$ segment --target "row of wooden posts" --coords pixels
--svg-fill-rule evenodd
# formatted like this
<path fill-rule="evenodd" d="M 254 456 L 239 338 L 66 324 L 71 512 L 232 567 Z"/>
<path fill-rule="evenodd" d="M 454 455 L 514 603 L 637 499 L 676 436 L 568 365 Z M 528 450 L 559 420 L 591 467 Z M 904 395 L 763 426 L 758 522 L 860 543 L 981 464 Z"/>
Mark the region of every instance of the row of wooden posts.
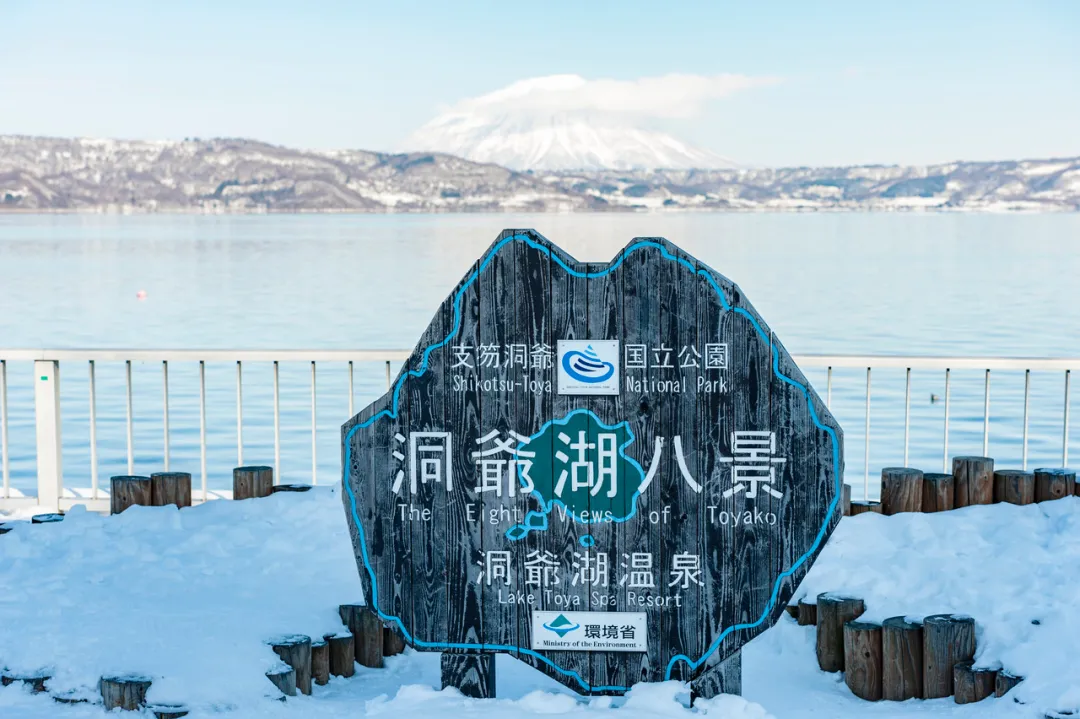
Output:
<path fill-rule="evenodd" d="M 355 663 L 372 668 L 382 668 L 384 657 L 397 655 L 405 650 L 405 642 L 398 633 L 382 623 L 364 604 L 346 604 L 338 607 L 344 630 L 325 634 L 320 640 L 303 635 L 285 635 L 269 639 L 268 643 L 283 662 L 280 668 L 267 672 L 266 676 L 284 697 L 313 693 L 313 684 L 321 686 L 329 683 L 330 676 L 351 677 L 355 671 Z M 105 711 L 117 709 L 133 711 L 145 710 L 153 713 L 157 719 L 178 719 L 187 715 L 188 709 L 181 705 L 147 704 L 146 699 L 153 678 L 139 674 L 105 675 L 99 681 L 99 689 Z M 19 682 L 26 683 L 34 693 L 47 692 L 46 683 L 51 677 L 46 673 L 20 674 L 4 672 L 0 678 L 4 686 Z M 56 700 L 63 703 L 81 703 L 90 701 L 84 696 L 57 695 Z"/>
<path fill-rule="evenodd" d="M 985 505 L 1004 502 L 1019 505 L 1055 500 L 1068 496 L 1080 496 L 1080 486 L 1076 482 L 1076 472 L 1062 468 L 1041 468 L 1031 472 L 1013 469 L 994 470 L 994 459 L 986 457 L 960 456 L 953 459 L 952 474 L 926 473 L 915 468 L 891 467 L 881 470 L 881 501 L 851 501 L 851 485 L 844 485 L 843 500 L 845 517 L 869 512 L 891 515 L 906 512 L 939 512 L 975 505 Z"/>
<path fill-rule="evenodd" d="M 931 699 L 953 696 L 957 704 L 973 703 L 993 695 L 1001 697 L 1023 679 L 1003 669 L 975 667 L 973 663 L 976 650 L 975 620 L 970 617 L 950 614 L 932 615 L 919 620 L 902 616 L 889 618 L 880 623 L 859 621 L 865 610 L 864 600 L 831 593 L 822 593 L 813 604 L 801 600 L 786 610 L 801 625 L 816 625 L 816 652 L 819 668 L 829 672 L 844 672 L 845 682 L 855 696 L 872 701 L 886 700 Z"/>
<path fill-rule="evenodd" d="M 128 475 L 112 476 L 110 482 L 110 514 L 117 514 L 132 506 L 162 506 L 173 504 L 179 508 L 192 506 L 191 474 L 184 472 L 161 472 L 146 476 Z M 312 489 L 310 484 L 274 484 L 273 468 L 268 466 L 246 466 L 233 469 L 233 500 L 265 497 L 278 492 L 303 492 Z M 32 523 L 37 524 L 63 521 L 63 513 L 49 513 L 32 516 Z M 13 530 L 13 523 L 0 524 L 0 536 Z"/>

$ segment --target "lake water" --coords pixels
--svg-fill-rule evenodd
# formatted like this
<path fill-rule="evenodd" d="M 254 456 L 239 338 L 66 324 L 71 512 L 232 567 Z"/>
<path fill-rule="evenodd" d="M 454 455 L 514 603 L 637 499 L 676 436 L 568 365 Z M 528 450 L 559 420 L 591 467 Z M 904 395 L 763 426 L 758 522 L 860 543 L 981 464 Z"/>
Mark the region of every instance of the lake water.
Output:
<path fill-rule="evenodd" d="M 857 214 L 592 214 L 588 215 L 298 216 L 0 216 L 0 348 L 411 348 L 447 293 L 504 227 L 533 227 L 580 260 L 607 261 L 634 236 L 665 236 L 739 284 L 791 353 L 901 354 L 1080 357 L 1080 215 Z M 310 367 L 282 366 L 282 475 L 285 481 L 311 481 Z M 207 367 L 210 487 L 227 487 L 236 458 L 235 366 L 217 364 Z M 87 367 L 62 364 L 65 483 L 89 487 Z M 98 366 L 99 476 L 126 472 L 123 363 Z M 173 468 L 198 472 L 198 366 L 170 366 L 171 455 Z M 903 371 L 874 373 L 871 468 L 900 463 L 903 457 Z M 1032 374 L 1030 466 L 1061 464 L 1063 375 Z M 12 486 L 34 485 L 32 368 L 11 361 L 8 370 Z M 911 464 L 934 472 L 941 466 L 943 406 L 928 399 L 944 391 L 943 373 L 913 374 Z M 334 481 L 340 474 L 337 429 L 349 411 L 344 367 L 319 366 L 317 464 L 320 481 Z M 161 467 L 162 441 L 161 366 L 135 365 L 136 472 L 148 473 Z M 1002 373 L 994 376 L 990 453 L 1002 464 L 1019 464 L 1023 373 Z M 270 463 L 273 453 L 270 366 L 245 367 L 245 461 Z M 860 371 L 835 372 L 832 408 L 846 431 L 848 481 L 862 486 L 865 375 Z M 982 372 L 954 373 L 950 454 L 982 453 Z M 375 398 L 386 387 L 383 366 L 357 366 L 356 408 Z M 806 372 L 824 396 L 824 372 Z"/>

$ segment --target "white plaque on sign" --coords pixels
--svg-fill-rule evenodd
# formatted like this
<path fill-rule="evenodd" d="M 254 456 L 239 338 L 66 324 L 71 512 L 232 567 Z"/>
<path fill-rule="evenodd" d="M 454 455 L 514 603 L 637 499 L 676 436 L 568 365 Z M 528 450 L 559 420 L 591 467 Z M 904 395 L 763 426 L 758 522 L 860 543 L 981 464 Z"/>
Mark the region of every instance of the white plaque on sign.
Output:
<path fill-rule="evenodd" d="M 557 382 L 559 395 L 617 395 L 620 391 L 620 360 L 618 340 L 557 340 Z"/>
<path fill-rule="evenodd" d="M 539 650 L 634 652 L 647 652 L 647 621 L 645 612 L 532 611 L 532 649 Z"/>

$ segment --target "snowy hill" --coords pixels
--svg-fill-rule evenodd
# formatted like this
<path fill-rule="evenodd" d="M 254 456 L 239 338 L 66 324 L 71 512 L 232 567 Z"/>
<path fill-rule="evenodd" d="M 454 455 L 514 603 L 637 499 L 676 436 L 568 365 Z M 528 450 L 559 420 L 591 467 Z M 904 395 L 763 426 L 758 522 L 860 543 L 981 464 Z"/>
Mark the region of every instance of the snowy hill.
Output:
<path fill-rule="evenodd" d="M 390 154 L 355 150 L 302 151 L 244 139 L 137 141 L 0 136 L 0 212 L 76 211 L 81 212 L 528 212 L 678 210 L 743 211 L 873 211 L 968 210 L 1075 211 L 1080 209 L 1080 158 L 990 162 L 956 162 L 926 166 L 872 166 L 827 168 L 614 170 L 522 172 L 439 153 Z M 581 132 L 602 132 L 586 126 Z"/>
<path fill-rule="evenodd" d="M 0 715 L 6 719 L 83 719 L 104 716 L 99 704 L 55 704 L 52 695 L 95 698 L 97 677 L 113 671 L 151 674 L 150 702 L 186 704 L 190 718 L 240 719 L 379 716 L 407 719 L 448 716 L 488 719 L 548 717 L 630 719 L 713 717 L 720 719 L 834 719 L 924 717 L 1042 717 L 1050 711 L 1080 711 L 1080 683 L 1071 667 L 1080 643 L 1080 620 L 1074 608 L 1080 592 L 1080 497 L 1026 506 L 1003 504 L 970 507 L 938 514 L 864 515 L 843 520 L 798 592 L 811 597 L 822 591 L 846 592 L 865 599 L 868 619 L 953 612 L 974 616 L 977 624 L 977 665 L 1003 667 L 1026 678 L 1005 697 L 958 707 L 951 698 L 871 703 L 853 697 L 840 676 L 818 670 L 814 652 L 814 627 L 798 626 L 788 617 L 743 648 L 744 698 L 724 696 L 686 708 L 687 686 L 674 682 L 638 686 L 624 699 L 581 699 L 545 676 L 507 656 L 498 656 L 497 701 L 466 700 L 454 690 L 439 691 L 439 655 L 411 652 L 387 659 L 385 669 L 359 669 L 352 679 L 335 678 L 313 693 L 279 702 L 263 673 L 278 661 L 265 642 L 269 636 L 297 632 L 316 637 L 341 628 L 336 605 L 359 600 L 361 591 L 346 522 L 336 489 L 318 488 L 306 494 L 283 493 L 256 500 L 214 502 L 178 511 L 172 507 L 134 507 L 114 518 L 74 510 L 59 524 L 21 524 L 0 538 L 0 627 L 0 661 L 11 673 L 47 671 L 49 694 L 30 695 L 19 682 L 0 690 Z"/>

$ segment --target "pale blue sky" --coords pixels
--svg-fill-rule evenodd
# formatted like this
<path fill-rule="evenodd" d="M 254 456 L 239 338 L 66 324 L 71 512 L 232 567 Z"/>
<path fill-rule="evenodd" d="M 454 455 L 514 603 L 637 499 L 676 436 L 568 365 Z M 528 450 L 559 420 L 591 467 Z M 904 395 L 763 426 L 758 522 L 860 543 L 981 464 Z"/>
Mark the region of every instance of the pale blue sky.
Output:
<path fill-rule="evenodd" d="M 749 165 L 902 163 L 1080 155 L 1080 1 L 950 2 L 555 2 L 247 2 L 81 2 L 0 0 L 0 133 L 149 138 L 245 136 L 293 146 L 391 149 L 442 108 L 527 78 L 560 73 L 624 80 L 671 74 L 773 76 L 781 81 L 708 102 L 694 118 L 652 121 L 686 139 Z"/>

